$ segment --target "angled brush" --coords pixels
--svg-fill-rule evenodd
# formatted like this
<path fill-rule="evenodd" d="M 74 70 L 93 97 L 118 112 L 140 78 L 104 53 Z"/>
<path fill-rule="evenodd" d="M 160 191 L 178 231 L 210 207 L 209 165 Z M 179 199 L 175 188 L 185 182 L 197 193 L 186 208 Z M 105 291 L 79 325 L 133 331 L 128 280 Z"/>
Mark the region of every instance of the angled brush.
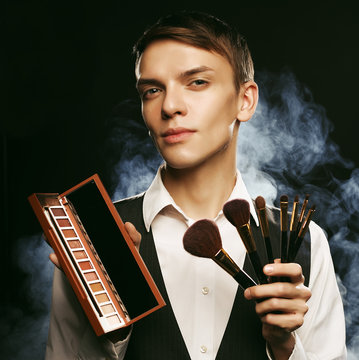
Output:
<path fill-rule="evenodd" d="M 246 273 L 238 267 L 238 266 L 222 247 L 222 242 L 218 227 L 212 220 L 204 219 L 197 221 L 187 229 L 183 237 L 183 245 L 185 250 L 195 256 L 207 258 L 211 258 L 213 260 L 235 279 L 241 287 L 244 290 L 249 287 L 257 285 L 253 279 Z"/>
<path fill-rule="evenodd" d="M 251 231 L 249 223 L 250 217 L 250 209 L 248 201 L 241 199 L 235 199 L 229 201 L 224 205 L 223 210 L 225 216 L 236 228 L 245 246 L 251 262 L 258 279 L 261 284 L 265 284 L 269 282 L 266 276 L 263 272 L 263 267 L 256 249 L 256 245 Z"/>
<path fill-rule="evenodd" d="M 298 234 L 302 226 L 305 219 L 305 211 L 308 204 L 309 198 L 310 195 L 308 194 L 307 193 L 303 202 L 301 210 L 298 221 L 297 230 L 297 234 L 296 234 L 298 237 Z"/>
<path fill-rule="evenodd" d="M 293 246 L 289 255 L 289 261 L 294 261 L 297 254 L 305 236 L 308 230 L 310 222 L 316 207 L 314 204 L 308 211 L 307 215 L 302 223 L 301 227 L 299 230 L 298 236 Z"/>

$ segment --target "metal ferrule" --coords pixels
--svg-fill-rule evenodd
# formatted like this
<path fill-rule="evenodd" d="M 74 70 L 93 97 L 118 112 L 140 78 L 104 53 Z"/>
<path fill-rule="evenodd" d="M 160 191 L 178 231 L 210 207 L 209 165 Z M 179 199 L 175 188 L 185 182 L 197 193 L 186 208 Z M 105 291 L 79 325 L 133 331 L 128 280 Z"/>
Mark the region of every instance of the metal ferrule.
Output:
<path fill-rule="evenodd" d="M 298 202 L 294 202 L 293 205 L 292 214 L 290 224 L 290 231 L 292 231 L 296 230 L 298 223 L 298 218 L 297 214 L 298 210 Z"/>
<path fill-rule="evenodd" d="M 280 221 L 281 231 L 287 231 L 288 227 L 288 213 L 287 215 L 288 209 L 288 202 L 281 202 L 280 205 Z"/>
<path fill-rule="evenodd" d="M 252 253 L 252 252 L 256 251 L 256 245 L 254 240 L 252 234 L 249 224 L 246 224 L 242 226 L 237 228 L 237 229 L 242 240 L 245 246 L 248 253 Z"/>
<path fill-rule="evenodd" d="M 303 202 L 303 203 L 299 219 L 299 222 L 302 222 L 304 219 L 304 215 L 306 207 L 308 203 L 308 201 L 306 198 Z"/>
<path fill-rule="evenodd" d="M 240 270 L 238 266 L 237 265 L 228 254 L 224 249 L 220 249 L 217 253 L 213 258 L 214 261 L 232 276 L 236 275 Z"/>

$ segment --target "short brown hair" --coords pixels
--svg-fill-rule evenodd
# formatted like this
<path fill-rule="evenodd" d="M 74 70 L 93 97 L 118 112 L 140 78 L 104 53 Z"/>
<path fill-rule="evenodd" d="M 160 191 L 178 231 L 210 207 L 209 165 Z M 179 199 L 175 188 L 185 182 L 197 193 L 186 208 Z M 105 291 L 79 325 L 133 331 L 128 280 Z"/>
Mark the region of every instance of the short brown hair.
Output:
<path fill-rule="evenodd" d="M 254 70 L 252 58 L 245 39 L 233 28 L 223 21 L 211 15 L 205 13 L 192 11 L 183 11 L 160 18 L 156 23 L 146 30 L 133 47 L 133 52 L 136 58 L 136 67 L 142 54 L 148 45 L 156 40 L 163 39 L 173 39 L 196 47 L 215 52 L 227 59 L 232 67 L 234 74 L 234 84 L 239 91 L 240 85 L 250 80 L 254 80 Z"/>

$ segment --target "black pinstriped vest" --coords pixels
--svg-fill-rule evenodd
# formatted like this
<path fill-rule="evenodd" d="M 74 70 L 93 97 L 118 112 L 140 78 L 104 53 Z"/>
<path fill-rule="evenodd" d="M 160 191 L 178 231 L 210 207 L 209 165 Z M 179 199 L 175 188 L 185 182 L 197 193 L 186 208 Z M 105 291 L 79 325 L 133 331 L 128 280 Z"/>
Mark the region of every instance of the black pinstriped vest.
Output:
<path fill-rule="evenodd" d="M 167 294 L 155 248 L 152 232 L 147 232 L 143 220 L 142 206 L 143 202 L 143 195 L 117 202 L 114 204 L 124 222 L 131 221 L 142 235 L 140 252 L 167 305 L 136 323 L 134 326 L 125 358 L 127 360 L 191 360 L 177 323 Z M 217 355 L 216 360 L 249 359 L 267 359 L 265 342 L 261 334 L 262 325 L 254 309 L 254 302 L 246 300 L 243 296 L 243 291 L 238 288 L 231 314 Z M 279 220 L 279 211 L 275 209 L 268 209 L 268 218 L 274 255 L 279 258 L 279 241 L 280 237 Z M 310 237 L 307 236 L 300 249 L 296 261 L 301 264 L 305 278 L 305 284 L 308 285 L 310 272 Z M 256 226 L 254 221 L 251 221 L 251 226 L 259 254 L 262 259 L 266 259 L 264 243 L 261 236 L 260 228 Z M 244 265 L 244 270 L 255 279 L 255 275 L 247 256 Z"/>

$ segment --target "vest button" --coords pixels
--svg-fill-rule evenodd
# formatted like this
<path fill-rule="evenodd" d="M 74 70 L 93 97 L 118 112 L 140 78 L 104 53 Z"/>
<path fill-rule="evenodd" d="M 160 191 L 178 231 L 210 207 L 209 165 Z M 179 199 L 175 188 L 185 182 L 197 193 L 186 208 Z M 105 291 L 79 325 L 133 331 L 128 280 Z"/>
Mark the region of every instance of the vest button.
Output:
<path fill-rule="evenodd" d="M 207 351 L 207 347 L 203 345 L 200 347 L 200 352 L 202 353 L 206 353 Z"/>
<path fill-rule="evenodd" d="M 207 287 L 203 287 L 202 289 L 202 293 L 203 295 L 207 295 L 209 292 L 209 288 Z"/>

